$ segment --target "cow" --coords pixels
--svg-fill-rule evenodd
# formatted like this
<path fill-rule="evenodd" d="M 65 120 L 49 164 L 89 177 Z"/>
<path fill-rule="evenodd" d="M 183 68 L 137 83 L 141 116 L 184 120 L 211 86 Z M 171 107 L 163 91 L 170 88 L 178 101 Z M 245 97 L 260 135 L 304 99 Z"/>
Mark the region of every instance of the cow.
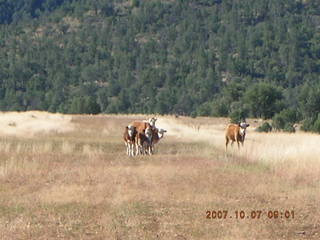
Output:
<path fill-rule="evenodd" d="M 147 120 L 139 121 L 134 121 L 129 124 L 133 126 L 136 128 L 137 132 L 144 132 L 147 127 L 153 127 L 153 128 L 155 127 L 155 123 L 157 120 L 157 118 L 153 117 Z"/>
<path fill-rule="evenodd" d="M 144 155 L 146 153 L 150 155 L 152 154 L 152 145 L 151 147 L 153 134 L 151 127 L 147 127 L 144 131 L 140 132 L 137 132 L 136 137 L 136 151 L 137 155 L 140 154 Z"/>
<path fill-rule="evenodd" d="M 149 129 L 155 128 L 155 123 L 157 120 L 157 118 L 153 117 L 147 120 L 139 121 L 134 121 L 129 124 L 133 126 L 136 128 L 137 132 L 141 139 L 142 139 L 146 136 L 145 132 L 147 128 L 151 128 Z M 137 154 L 141 153 L 142 155 L 143 150 L 143 146 L 138 144 L 138 141 L 136 141 L 136 152 Z M 151 143 L 151 140 L 150 141 Z"/>
<path fill-rule="evenodd" d="M 153 155 L 154 149 L 154 145 L 158 143 L 159 142 L 161 138 L 163 138 L 165 132 L 168 132 L 164 129 L 152 128 L 152 135 L 151 148 L 151 152 Z"/>
<path fill-rule="evenodd" d="M 246 128 L 250 126 L 248 123 L 244 122 L 241 122 L 237 124 L 229 124 L 226 129 L 225 136 L 226 141 L 225 146 L 227 152 L 227 147 L 230 140 L 231 142 L 231 147 L 236 140 L 238 147 L 239 150 L 240 148 L 240 142 L 243 147 L 246 133 Z"/>
<path fill-rule="evenodd" d="M 124 140 L 128 156 L 134 156 L 134 149 L 136 138 L 137 132 L 135 127 L 131 125 L 127 126 L 126 125 L 125 131 L 123 135 L 123 140 Z"/>

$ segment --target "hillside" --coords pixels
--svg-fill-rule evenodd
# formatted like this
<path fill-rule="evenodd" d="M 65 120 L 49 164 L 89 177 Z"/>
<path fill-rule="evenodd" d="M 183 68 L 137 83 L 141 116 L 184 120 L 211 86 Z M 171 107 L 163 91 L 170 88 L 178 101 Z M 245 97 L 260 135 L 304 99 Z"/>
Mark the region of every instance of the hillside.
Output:
<path fill-rule="evenodd" d="M 26 0 L 13 1 L 5 0 L 0 2 L 0 110 L 43 110 L 66 113 L 146 113 L 173 114 L 197 116 L 230 116 L 233 120 L 248 117 L 274 118 L 276 128 L 291 130 L 294 122 L 302 122 L 305 130 L 320 131 L 320 29 L 320 7 L 317 0 L 266 0 L 203 0 L 199 1 L 187 0 L 171 1 L 149 0 L 116 0 L 83 0 L 79 1 L 67 0 Z"/>

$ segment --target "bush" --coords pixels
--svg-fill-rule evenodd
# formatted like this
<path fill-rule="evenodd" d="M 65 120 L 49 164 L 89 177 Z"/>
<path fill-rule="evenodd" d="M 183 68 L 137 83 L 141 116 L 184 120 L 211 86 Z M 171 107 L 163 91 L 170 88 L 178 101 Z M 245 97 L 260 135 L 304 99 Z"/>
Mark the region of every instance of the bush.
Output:
<path fill-rule="evenodd" d="M 320 133 L 320 113 L 319 113 L 317 118 L 316 119 L 314 118 L 309 118 L 304 121 L 302 128 L 302 130 L 307 131 L 311 131 L 315 132 Z"/>
<path fill-rule="evenodd" d="M 293 125 L 297 120 L 297 115 L 295 110 L 291 109 L 285 109 L 275 115 L 272 120 L 272 125 L 275 129 L 282 130 L 287 130 L 290 132 L 292 132 Z M 291 125 L 291 127 L 288 126 Z"/>
<path fill-rule="evenodd" d="M 213 105 L 209 102 L 207 102 L 205 103 L 201 105 L 200 105 L 195 114 L 199 116 L 210 116 L 211 114 L 211 110 L 212 106 L 210 105 Z M 193 114 L 192 112 L 191 114 Z"/>
<path fill-rule="evenodd" d="M 320 113 L 318 117 L 318 118 L 314 123 L 312 129 L 314 132 L 320 133 Z"/>
<path fill-rule="evenodd" d="M 312 118 L 308 118 L 304 120 L 303 123 L 303 124 L 301 128 L 303 131 L 313 131 L 313 126 L 315 122 L 316 121 Z"/>
<path fill-rule="evenodd" d="M 243 121 L 247 118 L 248 114 L 248 113 L 247 109 L 241 108 L 238 109 L 233 111 L 229 114 L 231 124 L 232 123 L 237 123 L 241 121 Z"/>
<path fill-rule="evenodd" d="M 287 123 L 283 129 L 283 131 L 288 132 L 294 133 L 295 131 L 295 127 L 294 129 L 293 124 Z"/>
<path fill-rule="evenodd" d="M 282 101 L 283 97 L 282 92 L 279 88 L 271 84 L 265 83 L 260 83 L 253 85 L 248 88 L 244 95 L 244 100 L 247 104 L 249 109 L 254 117 L 261 117 L 267 119 L 271 118 L 278 112 L 282 109 L 283 102 Z"/>
<path fill-rule="evenodd" d="M 272 126 L 275 128 L 273 129 L 281 130 L 279 129 L 284 129 L 286 121 L 283 116 L 279 113 L 280 114 L 276 114 L 272 119 Z"/>
<path fill-rule="evenodd" d="M 212 102 L 211 113 L 212 116 L 219 117 L 227 117 L 228 115 L 229 108 L 228 105 L 229 105 L 226 99 L 222 97 L 222 98 L 217 99 Z"/>
<path fill-rule="evenodd" d="M 272 130 L 272 126 L 267 122 L 265 122 L 255 130 L 258 132 L 271 132 Z"/>
<path fill-rule="evenodd" d="M 191 118 L 196 118 L 197 116 L 197 114 L 194 110 L 190 115 Z"/>

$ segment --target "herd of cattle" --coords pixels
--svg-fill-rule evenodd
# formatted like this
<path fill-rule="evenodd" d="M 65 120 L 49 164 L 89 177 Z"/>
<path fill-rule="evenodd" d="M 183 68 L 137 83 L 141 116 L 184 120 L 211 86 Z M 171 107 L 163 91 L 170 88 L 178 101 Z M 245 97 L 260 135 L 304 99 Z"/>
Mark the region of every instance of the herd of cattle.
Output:
<path fill-rule="evenodd" d="M 165 132 L 168 132 L 164 129 L 158 128 L 154 125 L 157 120 L 158 119 L 153 117 L 148 120 L 138 121 L 133 121 L 126 127 L 123 135 L 123 139 L 125 143 L 127 155 L 130 156 L 150 154 L 151 156 L 154 152 L 154 147 L 163 137 Z M 229 124 L 226 129 L 225 136 L 225 144 L 226 152 L 230 140 L 232 146 L 234 142 L 237 142 L 238 148 L 240 148 L 240 142 L 243 146 L 244 142 L 246 133 L 246 128 L 250 125 L 245 122 L 240 122 L 237 124 Z"/>
<path fill-rule="evenodd" d="M 127 153 L 130 156 L 147 154 L 152 155 L 154 152 L 154 148 L 155 144 L 159 142 L 161 138 L 163 138 L 165 132 L 167 132 L 166 130 L 157 128 L 155 125 L 156 120 L 158 119 L 153 117 L 148 120 L 140 121 L 135 121 L 131 122 L 127 127 L 126 125 L 125 131 L 123 137 L 126 147 Z"/>

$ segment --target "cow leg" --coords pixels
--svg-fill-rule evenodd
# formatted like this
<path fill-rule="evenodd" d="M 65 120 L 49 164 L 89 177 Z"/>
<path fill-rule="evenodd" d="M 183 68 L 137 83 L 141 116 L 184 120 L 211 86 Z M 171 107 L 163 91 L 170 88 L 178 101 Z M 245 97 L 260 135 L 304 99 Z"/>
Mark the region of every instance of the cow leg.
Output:
<path fill-rule="evenodd" d="M 126 150 L 126 154 L 129 155 L 128 143 L 126 142 L 125 141 Z"/>
<path fill-rule="evenodd" d="M 131 156 L 134 156 L 134 146 L 131 142 L 130 146 L 130 150 Z"/>
<path fill-rule="evenodd" d="M 152 155 L 152 145 L 148 145 L 148 154 L 151 155 Z"/>
<path fill-rule="evenodd" d="M 131 151 L 132 147 L 130 142 L 128 145 L 129 156 L 131 156 Z"/>
<path fill-rule="evenodd" d="M 131 143 L 128 143 L 128 155 L 131 156 Z"/>
<path fill-rule="evenodd" d="M 142 148 L 143 148 L 141 144 L 140 143 L 138 147 L 139 155 L 142 155 Z"/>
<path fill-rule="evenodd" d="M 148 150 L 148 154 L 151 155 L 152 155 L 152 146 L 150 145 L 149 144 L 147 148 Z"/>
<path fill-rule="evenodd" d="M 132 147 L 133 147 L 133 152 L 134 156 L 137 155 L 137 151 L 136 146 L 137 145 L 136 141 L 135 141 Z"/>
<path fill-rule="evenodd" d="M 142 155 L 146 155 L 146 151 L 147 149 L 144 143 L 141 148 Z"/>
<path fill-rule="evenodd" d="M 137 143 L 135 144 L 136 150 L 136 155 L 139 155 L 140 151 L 139 153 L 139 143 Z"/>
<path fill-rule="evenodd" d="M 227 138 L 226 137 L 225 149 L 227 152 L 228 142 L 229 144 L 229 139 Z"/>
<path fill-rule="evenodd" d="M 135 154 L 134 149 L 135 151 L 135 144 L 133 143 L 131 147 L 132 147 L 131 152 L 132 150 L 132 156 L 136 155 Z"/>
<path fill-rule="evenodd" d="M 131 146 L 131 155 L 134 156 L 135 154 L 135 150 L 134 152 L 135 148 L 135 143 L 132 143 Z"/>
<path fill-rule="evenodd" d="M 143 155 L 143 145 L 140 143 L 138 147 L 139 155 Z"/>
<path fill-rule="evenodd" d="M 150 155 L 149 152 L 149 145 L 147 144 L 145 144 L 144 149 L 144 154 L 146 155 Z"/>

